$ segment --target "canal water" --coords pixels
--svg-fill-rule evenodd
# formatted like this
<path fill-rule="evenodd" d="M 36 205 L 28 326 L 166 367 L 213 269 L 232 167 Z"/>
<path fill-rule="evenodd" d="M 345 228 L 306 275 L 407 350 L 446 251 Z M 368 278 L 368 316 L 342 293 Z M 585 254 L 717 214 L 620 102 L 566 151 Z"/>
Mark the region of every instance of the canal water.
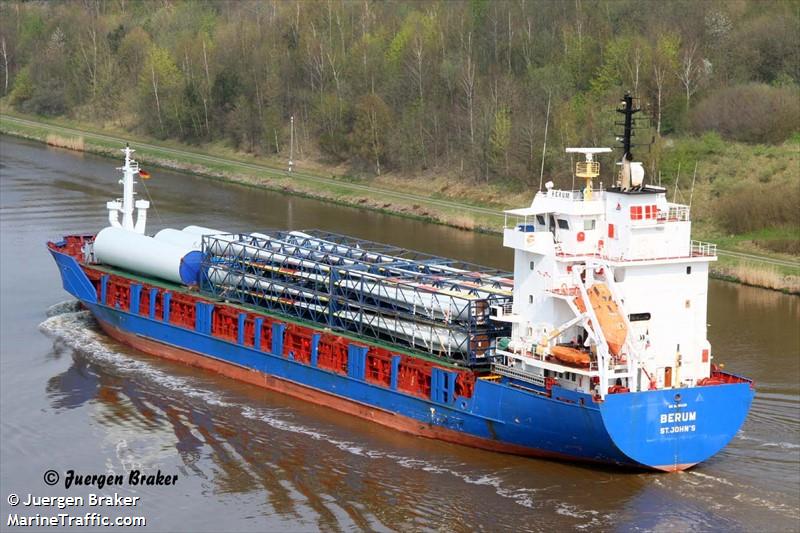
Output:
<path fill-rule="evenodd" d="M 5 137 L 0 141 L 0 342 L 0 477 L 2 530 L 10 512 L 56 514 L 59 510 L 10 507 L 8 494 L 43 496 L 97 492 L 142 497 L 135 509 L 102 509 L 107 515 L 145 515 L 148 531 L 478 530 L 551 531 L 572 529 L 638 531 L 793 531 L 800 523 L 800 298 L 714 281 L 710 290 L 709 333 L 717 362 L 756 381 L 758 394 L 745 426 L 722 453 L 687 473 L 673 474 L 630 472 L 502 455 L 409 436 L 294 399 L 137 353 L 108 339 L 62 289 L 57 270 L 44 245 L 63 234 L 95 232 L 108 222 L 104 203 L 118 195 L 118 161 L 60 150 Z M 198 224 L 231 231 L 276 228 L 320 228 L 510 270 L 512 252 L 501 247 L 500 238 L 153 169 L 147 185 L 155 205 L 150 211 L 149 230 Z M 46 470 L 125 474 L 133 469 L 179 475 L 176 486 L 115 487 L 102 489 L 46 487 L 42 476 Z"/>

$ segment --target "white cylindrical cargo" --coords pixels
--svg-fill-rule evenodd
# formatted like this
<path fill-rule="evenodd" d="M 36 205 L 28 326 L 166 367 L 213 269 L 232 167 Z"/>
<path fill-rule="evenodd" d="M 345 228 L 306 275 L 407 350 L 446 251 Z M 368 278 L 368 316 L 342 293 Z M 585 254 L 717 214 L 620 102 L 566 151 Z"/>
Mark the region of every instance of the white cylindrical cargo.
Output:
<path fill-rule="evenodd" d="M 189 233 L 180 230 L 169 228 L 167 228 L 160 231 L 154 235 L 154 239 L 183 248 L 188 248 L 196 250 L 200 250 L 202 247 L 202 235 Z"/>
<path fill-rule="evenodd" d="M 212 235 L 227 234 L 228 232 L 200 226 L 192 225 L 185 227 L 182 231 L 186 233 L 201 235 Z"/>
<path fill-rule="evenodd" d="M 202 253 L 189 247 L 171 244 L 121 228 L 107 227 L 98 233 L 94 241 L 94 256 L 100 262 L 136 273 L 147 275 L 182 284 L 197 284 Z"/>

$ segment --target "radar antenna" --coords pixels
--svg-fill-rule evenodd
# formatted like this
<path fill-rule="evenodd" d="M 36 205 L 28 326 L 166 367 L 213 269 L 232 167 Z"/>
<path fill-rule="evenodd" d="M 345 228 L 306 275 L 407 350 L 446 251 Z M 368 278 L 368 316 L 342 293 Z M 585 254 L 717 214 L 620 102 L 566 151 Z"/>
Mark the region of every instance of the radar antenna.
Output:
<path fill-rule="evenodd" d="M 584 200 L 588 201 L 592 199 L 592 180 L 600 175 L 600 166 L 598 162 L 594 161 L 595 154 L 612 152 L 612 148 L 588 148 L 583 147 L 579 148 L 567 148 L 566 153 L 582 153 L 585 157 L 585 161 L 577 162 L 575 173 L 577 177 L 586 179 L 586 184 L 583 192 Z"/>

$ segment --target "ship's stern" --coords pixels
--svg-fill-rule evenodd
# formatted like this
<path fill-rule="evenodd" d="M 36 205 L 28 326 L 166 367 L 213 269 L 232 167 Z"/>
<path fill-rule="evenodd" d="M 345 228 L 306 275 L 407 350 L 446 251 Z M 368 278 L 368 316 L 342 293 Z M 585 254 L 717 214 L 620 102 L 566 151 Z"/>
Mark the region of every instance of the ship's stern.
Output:
<path fill-rule="evenodd" d="M 724 383 L 698 387 L 648 391 L 607 395 L 600 408 L 604 424 L 615 445 L 633 461 L 649 468 L 670 472 L 684 470 L 711 457 L 725 447 L 736 434 L 744 422 L 755 394 L 752 382 L 729 374 L 719 373 L 726 378 Z"/>

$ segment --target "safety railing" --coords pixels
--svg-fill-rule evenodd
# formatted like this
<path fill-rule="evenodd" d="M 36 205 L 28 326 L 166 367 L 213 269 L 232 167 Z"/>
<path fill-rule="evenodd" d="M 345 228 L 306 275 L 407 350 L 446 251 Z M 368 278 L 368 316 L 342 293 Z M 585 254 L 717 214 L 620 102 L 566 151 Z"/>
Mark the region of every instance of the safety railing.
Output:
<path fill-rule="evenodd" d="M 689 220 L 689 207 L 686 205 L 669 203 L 666 210 L 659 210 L 657 218 L 658 222 L 684 222 Z"/>
<path fill-rule="evenodd" d="M 717 244 L 693 240 L 691 242 L 691 255 L 694 257 L 698 256 L 707 257 L 717 257 Z"/>

